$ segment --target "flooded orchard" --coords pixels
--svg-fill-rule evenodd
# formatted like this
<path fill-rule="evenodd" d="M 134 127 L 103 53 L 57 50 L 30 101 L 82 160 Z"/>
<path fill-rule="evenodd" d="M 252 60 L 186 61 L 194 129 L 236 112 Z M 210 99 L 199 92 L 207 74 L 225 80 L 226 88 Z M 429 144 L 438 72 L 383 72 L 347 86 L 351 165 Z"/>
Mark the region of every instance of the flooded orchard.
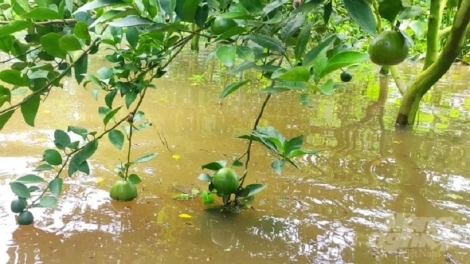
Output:
<path fill-rule="evenodd" d="M 159 152 L 157 158 L 134 168 L 143 180 L 138 186 L 139 197 L 131 202 L 113 202 L 109 196 L 109 189 L 118 178 L 113 168 L 126 159 L 127 152 L 117 150 L 105 139 L 100 141 L 100 146 L 90 162 L 91 175 L 79 174 L 69 179 L 64 173 L 64 191 L 55 210 L 32 208 L 35 219 L 34 225 L 18 226 L 9 205 L 14 196 L 8 183 L 18 177 L 33 172 L 46 148 L 54 148 L 53 135 L 55 129 L 65 129 L 70 125 L 103 131 L 104 127 L 97 108 L 104 105 L 103 94 L 98 94 L 98 102 L 92 98 L 92 84 L 85 89 L 70 78 L 62 89 L 55 89 L 40 108 L 34 128 L 28 127 L 18 110 L 0 133 L 0 232 L 0 263 L 231 263 L 445 263 L 447 252 L 455 260 L 464 263 L 469 259 L 470 235 L 470 92 L 467 87 L 469 67 L 455 66 L 423 100 L 416 129 L 410 130 L 396 130 L 394 124 L 400 98 L 392 82 L 375 74 L 378 70 L 371 66 L 353 71 L 353 81 L 331 95 L 313 95 L 302 105 L 296 93 L 274 94 L 259 124 L 273 126 L 289 138 L 304 134 L 304 148 L 320 151 L 318 156 L 309 155 L 296 159 L 302 170 L 287 167 L 280 176 L 271 169 L 272 157 L 267 150 L 254 144 L 247 183 L 264 183 L 268 188 L 255 197 L 254 207 L 237 214 L 221 213 L 218 206 L 204 206 L 199 197 L 190 197 L 193 189 L 205 190 L 207 185 L 197 179 L 203 164 L 242 155 L 246 149 L 246 141 L 238 139 L 238 135 L 249 133 L 266 95 L 255 93 L 263 84 L 256 84 L 236 92 L 220 103 L 218 98 L 223 87 L 228 83 L 216 62 L 204 62 L 205 56 L 187 55 L 174 64 L 167 75 L 155 82 L 156 90 L 150 90 L 142 107 L 152 126 L 135 134 L 132 156 L 137 157 L 152 152 Z M 417 73 L 419 66 L 407 65 L 403 72 Z M 188 199 L 175 199 L 175 195 L 188 193 Z M 90 71 L 95 72 L 101 67 L 97 61 Z M 189 214 L 192 219 L 180 218 L 179 214 Z"/>

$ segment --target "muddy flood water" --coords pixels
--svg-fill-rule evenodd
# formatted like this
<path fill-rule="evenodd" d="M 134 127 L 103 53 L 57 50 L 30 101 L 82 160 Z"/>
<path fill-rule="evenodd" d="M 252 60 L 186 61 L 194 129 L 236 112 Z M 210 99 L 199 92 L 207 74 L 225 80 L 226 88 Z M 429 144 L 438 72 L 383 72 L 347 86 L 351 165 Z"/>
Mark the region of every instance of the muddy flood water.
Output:
<path fill-rule="evenodd" d="M 203 205 L 199 197 L 179 201 L 172 196 L 197 188 L 203 190 L 208 186 L 197 179 L 202 164 L 243 154 L 247 143 L 236 136 L 249 133 L 266 95 L 254 93 L 257 86 L 247 87 L 233 94 L 220 104 L 217 98 L 226 83 L 216 62 L 206 63 L 203 56 L 186 55 L 174 64 L 166 77 L 155 82 L 157 89 L 149 92 L 142 109 L 154 126 L 135 134 L 132 156 L 137 157 L 152 152 L 160 153 L 156 158 L 135 168 L 135 172 L 141 175 L 143 182 L 138 185 L 139 197 L 130 203 L 114 202 L 109 199 L 109 188 L 118 178 L 113 168 L 126 158 L 126 151 L 119 151 L 104 138 L 90 162 L 91 175 L 64 176 L 65 187 L 56 210 L 32 208 L 35 218 L 34 226 L 18 226 L 9 204 L 14 197 L 8 183 L 19 176 L 33 172 L 46 148 L 53 148 L 53 133 L 56 128 L 66 130 L 69 124 L 103 132 L 103 123 L 97 114 L 99 106 L 104 106 L 104 94 L 100 94 L 96 102 L 92 97 L 92 85 L 85 89 L 70 78 L 62 90 L 56 88 L 40 108 L 34 128 L 26 126 L 18 110 L 0 134 L 0 263 L 245 263 L 446 263 L 446 253 L 459 263 L 470 263 L 470 90 L 468 86 L 469 67 L 455 66 L 424 100 L 418 119 L 418 126 L 412 130 L 395 130 L 394 123 L 400 98 L 392 83 L 375 75 L 378 70 L 371 66 L 353 71 L 354 80 L 331 95 L 312 95 L 309 102 L 302 106 L 296 93 L 276 94 L 270 101 L 260 124 L 274 126 L 289 138 L 304 134 L 304 148 L 320 151 L 318 156 L 309 155 L 296 159 L 302 170 L 287 167 L 280 176 L 271 169 L 272 156 L 262 147 L 255 145 L 247 183 L 263 183 L 268 187 L 255 198 L 254 209 L 247 209 L 238 214 L 223 214 L 218 209 L 220 204 L 210 207 Z M 413 74 L 419 71 L 419 66 L 407 65 L 401 71 Z M 91 70 L 95 73 L 101 66 L 97 61 Z M 179 214 L 189 214 L 191 219 L 180 218 Z M 161 144 L 163 135 L 170 149 Z"/>

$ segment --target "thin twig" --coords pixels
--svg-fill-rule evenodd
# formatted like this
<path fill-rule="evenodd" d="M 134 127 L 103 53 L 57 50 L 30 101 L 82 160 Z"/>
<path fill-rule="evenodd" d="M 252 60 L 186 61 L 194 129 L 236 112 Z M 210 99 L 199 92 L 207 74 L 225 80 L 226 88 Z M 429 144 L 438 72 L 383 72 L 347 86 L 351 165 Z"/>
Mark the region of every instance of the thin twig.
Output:
<path fill-rule="evenodd" d="M 11 61 L 20 57 L 21 56 L 27 55 L 39 49 L 41 47 L 36 47 L 36 48 L 29 50 L 26 52 L 10 58 L 3 61 L 0 61 L 0 64 L 3 64 Z"/>
<path fill-rule="evenodd" d="M 54 19 L 56 20 L 51 20 L 40 22 L 32 22 L 33 24 L 37 26 L 41 26 L 57 24 L 73 24 L 77 23 L 77 20 L 75 19 Z M 7 25 L 12 23 L 12 21 L 0 21 L 0 25 Z"/>

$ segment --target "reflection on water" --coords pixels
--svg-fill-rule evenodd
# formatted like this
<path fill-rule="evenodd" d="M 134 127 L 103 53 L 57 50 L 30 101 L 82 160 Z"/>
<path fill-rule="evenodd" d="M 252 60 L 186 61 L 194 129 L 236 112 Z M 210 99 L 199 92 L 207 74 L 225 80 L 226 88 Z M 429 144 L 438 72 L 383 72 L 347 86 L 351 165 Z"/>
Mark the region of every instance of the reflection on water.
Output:
<path fill-rule="evenodd" d="M 247 210 L 240 214 L 223 214 L 216 208 L 205 208 L 198 199 L 182 201 L 170 199 L 175 192 L 172 184 L 206 186 L 196 180 L 201 164 L 242 154 L 246 145 L 235 136 L 249 131 L 265 97 L 254 92 L 258 86 L 251 87 L 248 93 L 240 91 L 218 105 L 217 99 L 222 87 L 227 83 L 215 69 L 220 67 L 214 63 L 206 64 L 203 57 L 188 56 L 181 59 L 164 79 L 158 81 L 142 109 L 154 125 L 146 131 L 135 134 L 134 157 L 155 151 L 160 153 L 157 158 L 134 169 L 143 178 L 137 200 L 129 203 L 110 202 L 107 191 L 117 178 L 113 171 L 114 166 L 125 159 L 125 154 L 103 140 L 91 163 L 91 175 L 67 178 L 64 193 L 56 210 L 32 209 L 36 220 L 34 226 L 18 227 L 8 205 L 13 197 L 7 183 L 16 177 L 32 172 L 45 148 L 53 147 L 52 138 L 54 128 L 66 129 L 67 125 L 83 126 L 102 132 L 103 126 L 96 114 L 99 106 L 103 105 L 103 94 L 97 102 L 92 99 L 91 92 L 68 82 L 63 91 L 56 90 L 41 107 L 35 129 L 25 126 L 18 112 L 0 134 L 0 193 L 0 232 L 0 263 L 82 263 L 89 261 L 96 263 L 195 263 L 206 262 L 285 263 L 289 262 L 308 263 L 443 263 L 446 251 L 462 262 L 468 258 L 469 248 L 470 186 L 468 165 L 470 161 L 470 92 L 465 89 L 468 68 L 456 67 L 425 97 L 419 116 L 419 123 L 413 131 L 395 129 L 393 125 L 400 98 L 390 81 L 369 74 L 376 70 L 372 67 L 356 71 L 353 82 L 331 96 L 312 95 L 308 107 L 300 105 L 298 94 L 274 95 L 260 124 L 275 126 L 288 137 L 304 134 L 306 148 L 320 150 L 320 156 L 308 155 L 297 159 L 303 170 L 287 168 L 280 177 L 269 169 L 270 155 L 263 149 L 256 145 L 248 181 L 267 184 L 268 189 L 256 197 L 255 210 Z M 178 218 L 182 212 L 194 217 L 189 220 Z M 160 142 L 162 134 L 169 144 L 169 150 Z M 176 153 L 180 159 L 171 158 Z"/>

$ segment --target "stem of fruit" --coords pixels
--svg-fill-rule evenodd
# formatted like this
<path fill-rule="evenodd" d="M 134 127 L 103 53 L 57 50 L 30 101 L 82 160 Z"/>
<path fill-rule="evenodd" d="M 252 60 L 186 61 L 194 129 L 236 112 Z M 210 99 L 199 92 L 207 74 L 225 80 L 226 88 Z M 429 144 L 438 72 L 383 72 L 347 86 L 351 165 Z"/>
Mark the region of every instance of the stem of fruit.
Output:
<path fill-rule="evenodd" d="M 245 169 L 244 173 L 240 179 L 240 183 L 239 187 L 240 189 L 243 185 L 248 172 L 248 168 L 251 154 L 251 148 L 253 140 L 251 138 L 248 143 L 248 145 L 246 153 L 247 156 L 245 164 Z M 255 131 L 261 119 L 264 112 L 266 106 L 272 94 L 270 93 L 269 93 L 263 103 L 260 111 L 256 120 L 255 121 L 253 128 L 253 131 Z M 272 85 L 273 87 L 274 81 L 273 80 L 271 87 Z"/>
<path fill-rule="evenodd" d="M 127 161 L 127 165 L 125 171 L 125 179 L 123 180 L 127 180 L 128 176 L 129 169 L 131 162 L 130 158 L 131 156 L 132 137 L 133 133 L 133 125 L 131 121 L 130 124 L 130 129 L 128 139 L 128 146 Z"/>

